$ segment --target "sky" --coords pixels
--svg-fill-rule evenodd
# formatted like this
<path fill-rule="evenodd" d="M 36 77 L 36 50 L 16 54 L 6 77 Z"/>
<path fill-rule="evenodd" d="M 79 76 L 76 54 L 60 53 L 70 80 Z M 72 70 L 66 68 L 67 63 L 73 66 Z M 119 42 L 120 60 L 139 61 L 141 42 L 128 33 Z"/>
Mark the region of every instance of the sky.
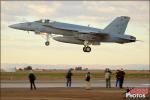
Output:
<path fill-rule="evenodd" d="M 106 65 L 135 64 L 149 64 L 149 1 L 1 1 L 1 63 L 14 63 L 45 64 L 102 64 Z M 63 22 L 88 26 L 90 23 L 90 26 L 102 29 L 106 27 L 114 18 L 120 16 L 129 16 L 131 17 L 130 21 L 126 30 L 126 34 L 135 36 L 138 40 L 142 40 L 144 42 L 138 42 L 125 44 L 107 43 L 103 43 L 99 46 L 91 46 L 92 50 L 90 53 L 85 53 L 82 51 L 83 45 L 67 44 L 55 41 L 51 39 L 51 44 L 47 48 L 44 44 L 45 40 L 41 35 L 36 35 L 32 32 L 28 33 L 24 31 L 12 29 L 8 27 L 9 25 L 22 22 L 33 21 L 46 18 L 52 20 Z"/>

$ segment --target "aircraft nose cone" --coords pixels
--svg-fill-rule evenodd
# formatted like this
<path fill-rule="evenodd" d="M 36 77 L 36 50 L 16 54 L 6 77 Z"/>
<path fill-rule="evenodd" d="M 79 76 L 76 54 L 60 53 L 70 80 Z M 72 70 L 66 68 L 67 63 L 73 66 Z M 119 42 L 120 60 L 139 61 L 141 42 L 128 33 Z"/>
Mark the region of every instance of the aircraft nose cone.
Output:
<path fill-rule="evenodd" d="M 9 25 L 8 27 L 16 29 L 18 28 L 18 25 L 16 24 L 12 24 L 14 25 Z"/>
<path fill-rule="evenodd" d="M 13 25 L 9 25 L 8 27 L 13 28 Z"/>

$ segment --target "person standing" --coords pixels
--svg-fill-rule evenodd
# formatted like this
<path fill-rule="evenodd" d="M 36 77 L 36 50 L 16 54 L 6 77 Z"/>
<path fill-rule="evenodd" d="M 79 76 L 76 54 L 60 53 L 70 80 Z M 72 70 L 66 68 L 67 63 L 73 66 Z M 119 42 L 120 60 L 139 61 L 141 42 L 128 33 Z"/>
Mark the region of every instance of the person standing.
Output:
<path fill-rule="evenodd" d="M 119 71 L 121 70 L 117 70 L 116 73 L 116 82 L 115 86 L 117 87 L 118 86 L 120 77 L 119 76 Z"/>
<path fill-rule="evenodd" d="M 125 73 L 122 68 L 121 69 L 118 74 L 119 74 L 119 87 L 122 88 L 123 88 L 124 79 L 125 75 Z"/>
<path fill-rule="evenodd" d="M 30 82 L 30 88 L 32 91 L 33 87 L 36 91 L 36 89 L 35 83 L 36 77 L 33 73 L 33 71 L 30 71 L 30 73 L 28 77 Z"/>
<path fill-rule="evenodd" d="M 72 69 L 69 69 L 68 73 L 67 71 L 66 80 L 67 80 L 66 85 L 67 87 L 71 87 L 72 79 L 72 74 L 73 76 L 72 71 Z"/>
<path fill-rule="evenodd" d="M 111 72 L 109 68 L 106 68 L 105 73 L 106 86 L 106 88 L 111 88 Z"/>
<path fill-rule="evenodd" d="M 87 72 L 85 77 L 86 83 L 86 89 L 91 89 L 91 82 L 90 84 L 91 77 L 91 73 L 89 72 Z"/>

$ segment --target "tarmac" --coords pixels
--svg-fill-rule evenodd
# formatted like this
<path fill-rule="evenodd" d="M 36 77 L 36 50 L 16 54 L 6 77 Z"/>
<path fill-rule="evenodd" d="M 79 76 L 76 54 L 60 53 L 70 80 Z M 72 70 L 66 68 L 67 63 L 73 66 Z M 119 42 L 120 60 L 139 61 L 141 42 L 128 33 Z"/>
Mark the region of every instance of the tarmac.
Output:
<path fill-rule="evenodd" d="M 131 87 L 138 88 L 140 87 L 145 88 L 150 87 L 149 80 L 143 80 L 145 81 L 139 80 L 135 80 L 125 81 L 124 83 L 124 87 L 123 89 L 117 88 L 115 88 L 115 80 L 112 80 L 111 83 L 112 88 L 105 88 L 105 80 L 95 80 L 91 81 L 91 88 L 90 90 L 86 90 L 85 85 L 86 85 L 85 81 L 78 80 L 74 81 L 73 79 L 72 83 L 72 87 L 71 88 L 67 88 L 65 82 L 65 80 L 45 81 L 36 81 L 36 85 L 37 89 L 35 90 L 30 90 L 30 84 L 28 80 L 2 80 L 1 83 L 1 95 L 0 99 L 3 100 L 112 100 L 110 99 L 117 100 L 127 100 L 125 96 L 126 96 L 126 87 Z M 149 97 L 147 93 L 146 98 L 146 99 L 143 100 L 149 100 Z"/>
<path fill-rule="evenodd" d="M 29 88 L 30 86 L 29 81 L 25 80 L 26 81 L 21 80 L 20 82 L 20 80 L 10 81 L 12 80 L 8 81 L 9 80 L 5 81 L 3 81 L 5 80 L 1 81 L 1 88 Z M 38 89 L 39 88 L 43 88 L 58 87 L 66 87 L 66 85 L 65 81 L 36 81 L 35 83 Z M 141 81 L 143 80 L 139 80 L 133 81 L 135 80 L 131 80 L 129 81 L 124 81 L 124 87 L 150 87 L 150 83 L 149 80 Z M 91 83 L 91 87 L 105 87 L 105 80 L 101 80 L 97 81 L 92 81 Z M 85 87 L 86 84 L 85 81 L 72 81 L 72 87 Z M 111 82 L 111 86 L 114 87 L 115 87 L 115 80 L 112 80 Z"/>

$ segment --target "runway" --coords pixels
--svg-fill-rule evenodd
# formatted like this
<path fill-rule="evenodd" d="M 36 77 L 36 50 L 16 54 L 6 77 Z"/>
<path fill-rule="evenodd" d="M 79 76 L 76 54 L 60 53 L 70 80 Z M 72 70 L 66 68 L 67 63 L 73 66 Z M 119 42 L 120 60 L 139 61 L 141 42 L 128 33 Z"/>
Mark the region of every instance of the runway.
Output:
<path fill-rule="evenodd" d="M 105 80 L 95 80 L 91 81 L 91 86 L 92 86 L 91 90 L 86 90 L 85 87 L 85 81 L 77 80 L 72 82 L 72 87 L 70 88 L 66 88 L 65 80 L 46 81 L 36 81 L 36 85 L 37 89 L 31 91 L 30 89 L 30 85 L 28 81 L 29 80 L 20 81 L 22 80 L 8 81 L 9 80 L 5 81 L 3 81 L 5 80 L 1 81 L 1 99 L 4 100 L 111 100 L 112 98 L 116 100 L 121 100 L 125 99 L 125 98 L 126 87 L 150 87 L 149 81 L 147 80 L 140 80 L 132 81 L 134 80 L 126 81 L 124 82 L 124 86 L 125 88 L 121 89 L 117 88 L 114 88 L 115 84 L 115 80 L 112 80 L 112 88 L 105 88 Z M 149 100 L 148 95 L 147 93 L 145 100 Z"/>
<path fill-rule="evenodd" d="M 27 80 L 23 81 L 16 80 L 18 81 L 1 81 L 1 88 L 29 88 L 30 85 L 28 81 Z M 66 87 L 65 81 L 37 81 L 35 82 L 38 89 L 39 88 L 43 88 L 58 87 Z M 150 87 L 150 85 L 149 80 L 142 81 L 142 80 L 135 81 L 131 80 L 133 81 L 125 81 L 124 83 L 124 87 Z M 91 87 L 105 87 L 105 80 L 101 80 L 97 81 L 92 81 L 91 83 Z M 85 85 L 85 81 L 73 81 L 72 83 L 72 87 L 85 87 L 86 83 Z M 112 80 L 111 82 L 111 86 L 114 87 L 115 87 L 115 80 Z"/>

